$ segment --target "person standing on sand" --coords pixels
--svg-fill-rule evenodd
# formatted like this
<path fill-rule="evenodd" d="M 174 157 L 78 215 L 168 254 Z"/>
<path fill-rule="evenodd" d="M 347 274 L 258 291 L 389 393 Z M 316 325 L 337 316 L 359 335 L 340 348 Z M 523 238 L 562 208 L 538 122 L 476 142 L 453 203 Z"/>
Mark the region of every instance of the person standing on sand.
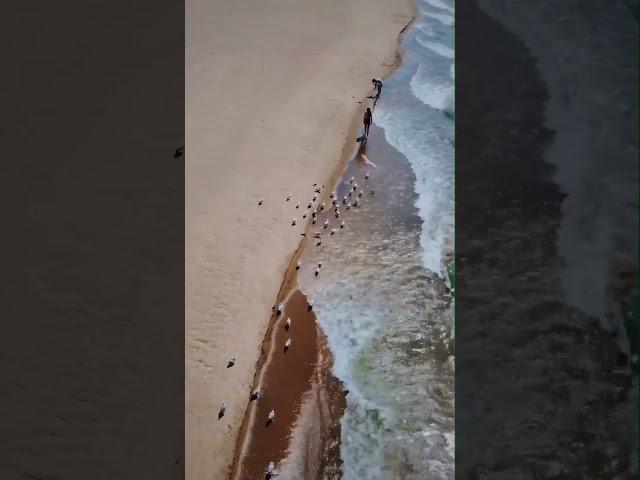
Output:
<path fill-rule="evenodd" d="M 368 137 L 369 130 L 372 120 L 372 113 L 369 107 L 366 111 L 363 118 L 364 127 L 365 137 Z"/>
<path fill-rule="evenodd" d="M 372 82 L 374 86 L 377 90 L 376 98 L 377 100 L 380 96 L 383 83 L 381 79 L 374 79 L 376 78 L 372 79 Z"/>

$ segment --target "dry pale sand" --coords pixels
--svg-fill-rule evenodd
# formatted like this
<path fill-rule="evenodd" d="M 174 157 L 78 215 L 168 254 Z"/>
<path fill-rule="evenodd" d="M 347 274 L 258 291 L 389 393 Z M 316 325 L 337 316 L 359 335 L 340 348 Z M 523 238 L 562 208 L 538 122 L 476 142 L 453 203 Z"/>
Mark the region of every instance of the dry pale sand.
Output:
<path fill-rule="evenodd" d="M 327 183 L 338 171 L 345 144 L 350 145 L 364 105 L 359 103 L 371 90 L 370 78 L 385 75 L 396 61 L 397 36 L 414 13 L 408 0 L 241 0 L 189 0 L 186 5 L 186 223 L 185 227 L 186 319 L 186 475 L 188 479 L 220 479 L 228 476 L 260 349 L 284 272 L 305 228 L 300 216 L 312 194 L 312 183 Z M 224 401 L 227 407 L 226 415 L 218 421 L 218 406 Z M 226 368 L 227 360 L 234 353 L 239 356 L 234 367 Z M 291 218 L 298 217 L 298 226 L 290 227 Z M 297 201 L 304 203 L 299 211 L 294 208 Z M 284 202 L 290 192 L 292 202 Z M 256 205 L 262 196 L 264 205 Z"/>

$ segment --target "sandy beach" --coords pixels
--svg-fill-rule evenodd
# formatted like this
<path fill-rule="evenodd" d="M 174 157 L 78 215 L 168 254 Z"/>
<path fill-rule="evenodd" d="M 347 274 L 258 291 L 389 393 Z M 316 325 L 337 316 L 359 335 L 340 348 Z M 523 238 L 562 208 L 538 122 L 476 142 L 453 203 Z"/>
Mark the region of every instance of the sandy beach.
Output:
<path fill-rule="evenodd" d="M 384 76 L 397 62 L 397 37 L 412 16 L 411 3 L 390 0 L 221 2 L 213 2 L 191 1 L 186 6 L 186 223 L 185 227 L 186 371 L 186 477 L 190 479 L 218 479 L 228 477 L 262 345 L 284 273 L 306 227 L 295 204 L 308 202 L 312 183 L 330 183 L 340 172 L 342 162 L 355 148 L 349 137 L 355 136 L 364 107 L 363 100 L 371 91 L 371 78 Z M 224 417 L 217 419 L 218 408 L 223 401 L 227 407 Z M 235 365 L 227 369 L 227 361 L 232 354 L 238 355 Z M 296 216 L 297 226 L 289 226 Z"/>

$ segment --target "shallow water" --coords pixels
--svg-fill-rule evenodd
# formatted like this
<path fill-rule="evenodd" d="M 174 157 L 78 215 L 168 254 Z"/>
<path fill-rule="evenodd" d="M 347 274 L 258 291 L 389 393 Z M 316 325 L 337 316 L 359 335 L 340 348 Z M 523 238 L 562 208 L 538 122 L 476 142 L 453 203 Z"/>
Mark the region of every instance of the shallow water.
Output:
<path fill-rule="evenodd" d="M 341 447 L 343 478 L 392 479 L 453 479 L 453 401 L 452 300 L 445 280 L 443 254 L 453 246 L 453 58 L 452 2 L 418 2 L 419 10 L 452 19 L 447 23 L 422 14 L 404 38 L 405 54 L 401 68 L 385 83 L 381 99 L 374 110 L 374 124 L 364 153 L 377 167 L 367 165 L 359 154 L 348 165 L 342 181 L 336 188 L 341 218 L 336 218 L 328 203 L 315 230 L 321 233 L 322 245 L 313 240 L 303 256 L 304 266 L 299 277 L 301 289 L 308 295 L 334 355 L 334 372 L 348 390 L 346 412 L 342 420 Z M 360 205 L 347 210 L 341 199 L 348 194 L 352 175 L 359 188 L 347 201 L 359 200 Z M 317 263 L 322 263 L 318 277 L 313 272 Z M 321 226 L 327 218 L 331 224 L 325 229 Z"/>

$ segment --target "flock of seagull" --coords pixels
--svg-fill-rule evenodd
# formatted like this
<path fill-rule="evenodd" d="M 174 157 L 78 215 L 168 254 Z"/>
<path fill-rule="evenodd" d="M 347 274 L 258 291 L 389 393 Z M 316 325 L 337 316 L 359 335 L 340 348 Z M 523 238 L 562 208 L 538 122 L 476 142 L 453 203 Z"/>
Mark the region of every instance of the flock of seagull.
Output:
<path fill-rule="evenodd" d="M 314 232 L 313 236 L 318 247 L 322 245 L 322 233 L 328 231 L 330 236 L 336 235 L 337 231 L 345 228 L 345 220 L 341 219 L 341 206 L 346 210 L 360 207 L 363 201 L 364 191 L 353 176 L 345 183 L 349 186 L 347 194 L 340 200 L 334 190 L 329 194 L 330 208 L 321 198 L 324 187 L 313 183 L 314 191 L 313 195 L 301 217 L 311 225 L 315 225 L 319 222 L 318 214 L 333 207 L 333 215 L 339 224 L 334 228 L 329 229 L 331 224 L 328 218 L 322 223 L 322 230 Z M 267 468 L 266 477 L 271 478 L 279 474 L 274 462 L 270 462 Z M 262 392 L 261 387 L 257 386 L 251 393 L 250 400 L 254 401 L 260 399 Z M 282 302 L 272 309 L 278 317 L 284 313 L 285 306 Z M 271 408 L 267 418 L 267 426 L 275 421 L 275 410 Z M 218 419 L 224 417 L 227 407 L 224 402 L 219 406 Z M 232 354 L 227 363 L 227 368 L 234 367 L 238 355 Z M 314 276 L 319 277 L 322 262 L 315 264 Z M 284 328 L 289 331 L 292 325 L 291 317 L 287 317 Z M 289 337 L 284 344 L 285 353 L 292 345 L 292 341 Z M 296 270 L 300 270 L 303 264 L 302 260 L 298 259 L 296 263 Z M 290 226 L 297 226 L 298 218 L 293 218 Z M 307 312 L 314 308 L 312 302 L 308 301 Z M 285 202 L 290 202 L 292 197 L 290 193 L 285 197 Z M 295 210 L 300 210 L 302 202 L 296 202 Z M 368 181 L 371 174 L 367 172 L 364 176 L 364 181 Z M 260 198 L 258 206 L 264 205 L 264 199 Z M 369 194 L 374 196 L 375 190 L 369 188 Z M 307 233 L 301 233 L 303 237 Z"/>

